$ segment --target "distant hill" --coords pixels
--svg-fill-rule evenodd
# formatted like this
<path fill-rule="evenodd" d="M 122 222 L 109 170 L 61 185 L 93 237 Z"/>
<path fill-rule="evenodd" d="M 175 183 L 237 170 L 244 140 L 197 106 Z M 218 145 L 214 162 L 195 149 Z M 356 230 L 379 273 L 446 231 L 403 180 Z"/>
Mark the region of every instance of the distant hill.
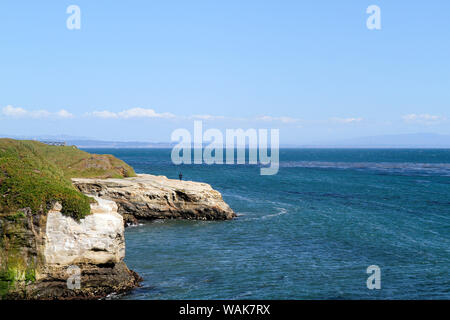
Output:
<path fill-rule="evenodd" d="M 28 136 L 24 136 L 4 135 L 0 134 L 0 138 L 9 138 L 19 140 L 48 141 L 61 142 L 65 142 L 69 146 L 76 146 L 80 148 L 171 148 L 176 145 L 176 143 L 168 142 L 152 142 L 130 141 L 111 141 L 99 140 L 92 138 L 84 137 L 80 137 L 65 135 L 46 135 Z"/>
<path fill-rule="evenodd" d="M 321 147 L 350 147 L 387 148 L 450 148 L 450 135 L 442 135 L 430 133 L 416 133 L 414 134 L 386 135 L 362 137 L 358 138 L 330 141 L 326 141 L 310 145 L 308 146 Z"/>
<path fill-rule="evenodd" d="M 332 147 L 355 148 L 450 148 L 450 135 L 442 135 L 430 133 L 418 133 L 414 134 L 385 135 L 375 136 L 371 136 L 349 139 L 333 140 L 303 145 L 291 145 L 281 144 L 280 147 Z M 75 145 L 81 148 L 173 148 L 177 143 L 163 142 L 158 143 L 146 142 L 135 142 L 131 141 L 127 142 L 92 140 L 69 140 L 65 141 L 70 145 Z"/>
<path fill-rule="evenodd" d="M 69 145 L 74 145 L 80 148 L 171 148 L 177 144 L 175 143 L 163 143 L 165 142 L 159 143 L 145 142 L 129 141 L 125 142 L 119 141 L 113 141 L 91 140 L 66 140 L 65 142 Z"/>
<path fill-rule="evenodd" d="M 280 144 L 280 147 L 291 148 L 306 147 L 329 148 L 337 147 L 340 148 L 450 148 L 450 135 L 443 135 L 431 133 L 416 133 L 412 134 L 383 135 L 375 136 L 369 136 L 349 139 L 333 140 L 324 140 L 301 145 L 297 144 Z M 177 144 L 174 142 L 153 142 L 131 141 L 107 141 L 90 138 L 79 137 L 63 135 L 58 136 L 14 137 L 10 136 L 11 138 L 44 141 L 57 141 L 64 142 L 69 146 L 76 146 L 79 148 L 172 148 Z"/>

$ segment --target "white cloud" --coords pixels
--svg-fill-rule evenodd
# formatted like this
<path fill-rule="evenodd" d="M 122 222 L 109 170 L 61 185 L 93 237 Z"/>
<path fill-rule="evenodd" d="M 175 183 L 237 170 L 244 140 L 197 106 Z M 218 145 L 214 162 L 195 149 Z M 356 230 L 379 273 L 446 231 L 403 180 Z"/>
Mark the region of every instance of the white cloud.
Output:
<path fill-rule="evenodd" d="M 51 117 L 66 118 L 70 118 L 74 115 L 63 109 L 57 112 L 53 113 L 46 110 L 41 110 L 29 111 L 23 108 L 19 107 L 14 107 L 9 105 L 1 109 L 1 114 L 7 117 L 20 118 L 28 117 L 35 118 L 46 118 Z"/>
<path fill-rule="evenodd" d="M 225 119 L 225 117 L 223 116 L 205 115 L 193 115 L 188 118 L 192 119 L 205 120 L 205 121 L 210 120 L 216 120 Z"/>
<path fill-rule="evenodd" d="M 430 125 L 439 123 L 447 120 L 447 118 L 442 116 L 433 115 L 427 114 L 407 114 L 402 117 L 405 122 L 410 123 L 416 123 Z"/>
<path fill-rule="evenodd" d="M 95 117 L 102 118 L 106 118 L 104 119 L 111 118 L 118 118 L 118 117 L 117 113 L 112 112 L 108 111 L 104 110 L 106 111 L 93 111 L 91 115 Z"/>
<path fill-rule="evenodd" d="M 21 117 L 26 116 L 27 112 L 25 109 L 21 108 L 16 108 L 10 105 L 8 105 L 2 109 L 2 114 L 6 116 L 15 117 Z"/>
<path fill-rule="evenodd" d="M 124 119 L 137 118 L 174 118 L 175 115 L 168 113 L 160 113 L 154 112 L 156 111 L 152 109 L 136 108 L 131 108 L 117 113 L 105 110 L 103 111 L 95 111 L 89 114 L 95 117 L 104 118 L 120 118 Z"/>
<path fill-rule="evenodd" d="M 75 116 L 73 114 L 69 112 L 64 109 L 62 109 L 56 113 L 59 117 L 64 118 L 71 118 Z"/>
<path fill-rule="evenodd" d="M 362 118 L 336 118 L 337 117 L 329 119 L 333 122 L 345 124 L 356 123 L 360 122 L 364 119 Z"/>
<path fill-rule="evenodd" d="M 275 117 L 264 115 L 266 116 L 261 116 L 255 119 L 257 120 L 270 122 L 274 121 L 278 121 L 284 123 L 295 123 L 301 121 L 301 119 L 288 117 L 284 116 L 279 117 Z"/>
<path fill-rule="evenodd" d="M 171 118 L 175 117 L 173 114 L 169 113 L 157 113 L 152 109 L 137 108 L 133 108 L 118 113 L 119 117 L 126 118 Z"/>

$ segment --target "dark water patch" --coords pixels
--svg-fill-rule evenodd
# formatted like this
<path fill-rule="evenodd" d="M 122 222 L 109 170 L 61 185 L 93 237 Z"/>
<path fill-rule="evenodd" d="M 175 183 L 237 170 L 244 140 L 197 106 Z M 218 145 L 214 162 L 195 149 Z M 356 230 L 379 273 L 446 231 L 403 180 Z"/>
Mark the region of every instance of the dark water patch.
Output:
<path fill-rule="evenodd" d="M 326 193 L 315 192 L 301 191 L 303 192 L 295 191 L 284 191 L 285 193 L 290 194 L 305 196 L 317 198 L 317 199 L 324 198 L 332 198 L 348 200 L 352 200 L 357 198 L 357 196 L 353 195 L 347 195 L 343 194 L 326 192 Z"/>
<path fill-rule="evenodd" d="M 428 204 L 440 206 L 449 206 L 450 209 L 450 202 L 442 201 L 430 200 L 432 201 L 427 201 L 426 203 Z"/>

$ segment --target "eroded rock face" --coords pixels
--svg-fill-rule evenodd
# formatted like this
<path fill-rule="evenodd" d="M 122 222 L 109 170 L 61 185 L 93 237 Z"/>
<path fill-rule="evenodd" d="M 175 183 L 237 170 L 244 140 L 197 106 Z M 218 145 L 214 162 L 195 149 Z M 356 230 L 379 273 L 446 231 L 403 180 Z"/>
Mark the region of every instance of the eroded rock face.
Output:
<path fill-rule="evenodd" d="M 125 247 L 123 219 L 117 212 L 117 205 L 112 201 L 96 198 L 97 203 L 90 206 L 92 214 L 83 219 L 78 222 L 70 218 L 63 215 L 58 211 L 52 209 L 47 215 L 46 238 L 46 243 L 44 253 L 46 263 L 50 266 L 70 265 L 82 263 L 89 264 L 98 264 L 117 263 L 123 260 L 125 256 Z"/>
<path fill-rule="evenodd" d="M 7 233 L 9 239 L 14 239 L 15 249 L 8 243 L 3 246 L 10 249 L 5 251 L 6 255 L 0 263 L 10 271 L 15 273 L 13 281 L 3 282 L 3 286 L 8 285 L 3 291 L 3 298 L 14 299 L 94 299 L 104 297 L 112 293 L 121 293 L 137 287 L 141 278 L 127 267 L 123 261 L 125 254 L 125 248 L 123 218 L 117 211 L 117 205 L 112 201 L 97 199 L 97 203 L 91 205 L 91 214 L 78 221 L 61 214 L 61 205 L 56 203 L 47 214 L 37 215 L 25 210 L 25 216 L 20 220 L 12 222 L 2 227 L 3 231 Z M 18 257 L 26 257 L 22 263 L 12 264 Z M 9 221 L 3 218 L 3 222 Z"/>
<path fill-rule="evenodd" d="M 119 211 L 127 221 L 133 221 L 133 218 L 138 219 L 185 219 L 208 220 L 228 220 L 236 216 L 232 209 L 224 202 L 220 193 L 212 188 L 210 184 L 169 179 L 164 176 L 157 176 L 145 174 L 141 174 L 137 177 L 121 179 L 72 179 L 74 185 L 85 194 L 105 199 L 112 200 L 118 205 Z"/>

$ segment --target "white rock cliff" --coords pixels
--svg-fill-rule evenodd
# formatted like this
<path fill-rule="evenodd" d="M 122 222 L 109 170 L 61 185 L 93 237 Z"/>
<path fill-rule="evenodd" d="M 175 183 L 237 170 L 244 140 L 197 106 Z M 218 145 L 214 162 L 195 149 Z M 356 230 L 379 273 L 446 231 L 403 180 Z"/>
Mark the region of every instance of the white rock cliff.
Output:
<path fill-rule="evenodd" d="M 46 240 L 44 252 L 45 260 L 48 266 L 57 265 L 62 266 L 83 263 L 94 264 L 117 263 L 121 261 L 125 256 L 125 248 L 123 219 L 121 215 L 117 213 L 117 206 L 114 202 L 95 197 L 97 203 L 91 205 L 91 214 L 82 219 L 78 222 L 71 218 L 60 214 L 61 206 L 55 206 L 53 210 L 49 211 L 47 218 L 46 235 Z"/>
<path fill-rule="evenodd" d="M 157 176 L 146 174 L 141 174 L 136 177 L 120 179 L 72 179 L 73 184 L 84 194 L 114 201 L 118 206 L 119 212 L 128 221 L 135 219 L 184 219 L 207 220 L 228 220 L 236 216 L 232 209 L 224 202 L 220 193 L 212 188 L 209 184 L 189 181 L 181 181 L 167 178 L 163 176 Z"/>

